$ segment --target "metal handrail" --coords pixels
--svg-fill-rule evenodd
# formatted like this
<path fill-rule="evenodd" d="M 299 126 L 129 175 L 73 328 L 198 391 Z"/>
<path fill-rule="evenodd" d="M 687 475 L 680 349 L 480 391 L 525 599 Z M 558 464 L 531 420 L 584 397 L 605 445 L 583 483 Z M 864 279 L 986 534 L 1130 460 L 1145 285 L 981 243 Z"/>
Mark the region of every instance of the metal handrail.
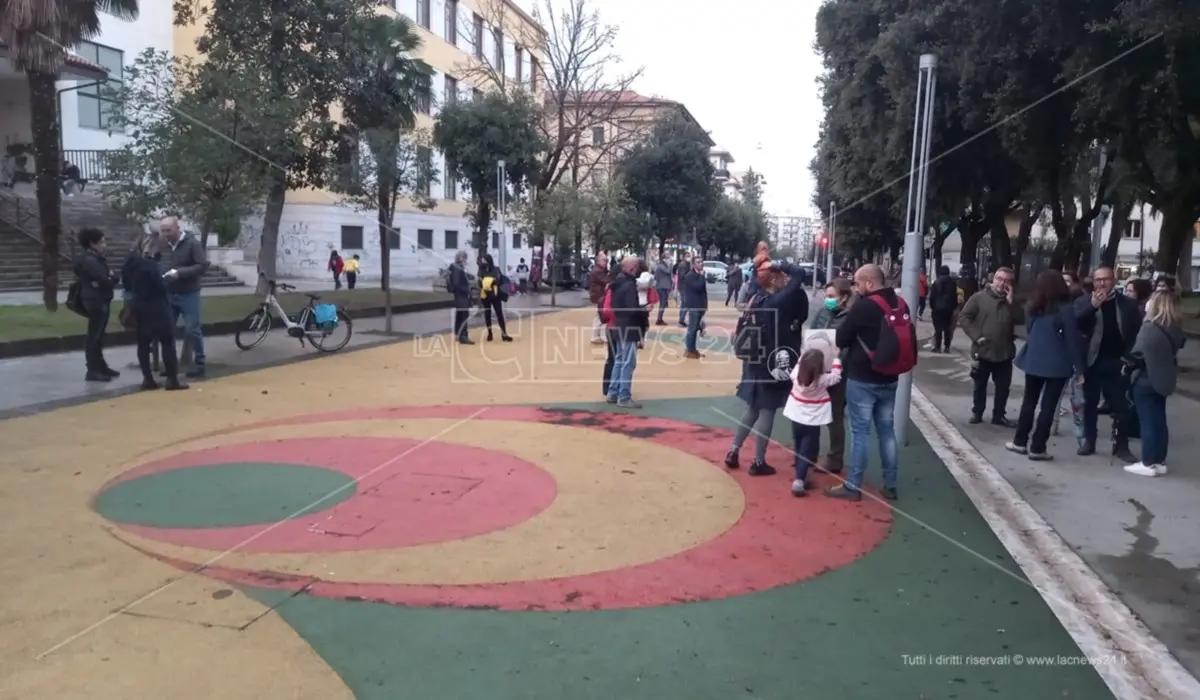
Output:
<path fill-rule="evenodd" d="M 24 222 L 29 219 L 22 217 L 22 198 L 13 193 L 0 188 L 0 220 L 7 224 L 20 233 L 34 241 L 40 249 L 42 242 L 41 237 L 27 229 Z M 62 259 L 68 262 L 73 262 L 73 257 L 60 249 L 59 254 Z M 5 213 L 5 205 L 13 209 L 11 217 Z M 36 218 L 31 215 L 27 218 Z M 69 248 L 72 243 L 68 242 Z"/>

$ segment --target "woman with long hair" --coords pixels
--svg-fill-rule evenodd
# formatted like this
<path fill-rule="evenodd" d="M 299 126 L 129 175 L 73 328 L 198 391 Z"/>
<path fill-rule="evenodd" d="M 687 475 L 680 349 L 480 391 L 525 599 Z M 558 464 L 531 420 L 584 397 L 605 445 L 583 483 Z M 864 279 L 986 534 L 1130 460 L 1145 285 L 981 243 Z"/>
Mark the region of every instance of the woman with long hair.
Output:
<path fill-rule="evenodd" d="M 1014 440 L 1005 444 L 1006 449 L 1021 454 L 1027 454 L 1031 460 L 1042 461 L 1052 459 L 1046 449 L 1058 403 L 1067 381 L 1073 376 L 1081 384 L 1085 367 L 1082 340 L 1071 305 L 1070 292 L 1060 271 L 1046 270 L 1039 274 L 1035 282 L 1033 297 L 1026 311 L 1026 341 L 1014 362 L 1025 374 L 1025 389 Z"/>
<path fill-rule="evenodd" d="M 1178 297 L 1172 292 L 1154 292 L 1147 303 L 1145 318 L 1134 343 L 1128 365 L 1131 369 L 1131 394 L 1141 430 L 1142 460 L 1123 468 L 1129 473 L 1144 476 L 1161 476 L 1167 473 L 1166 461 L 1169 439 L 1166 409 L 1166 398 L 1174 393 L 1177 377 L 1176 353 L 1183 346 L 1184 336 L 1181 329 L 1182 314 Z"/>

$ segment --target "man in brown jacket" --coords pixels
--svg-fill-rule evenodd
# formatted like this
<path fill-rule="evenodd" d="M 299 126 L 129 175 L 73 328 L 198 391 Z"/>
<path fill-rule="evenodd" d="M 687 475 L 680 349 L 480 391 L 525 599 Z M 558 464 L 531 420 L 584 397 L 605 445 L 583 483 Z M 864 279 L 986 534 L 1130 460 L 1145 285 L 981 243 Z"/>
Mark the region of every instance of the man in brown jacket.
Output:
<path fill-rule="evenodd" d="M 1001 267 L 995 273 L 991 284 L 970 297 L 960 311 L 959 324 L 972 342 L 972 377 L 974 384 L 973 408 L 970 423 L 982 423 L 986 402 L 989 377 L 996 388 L 992 416 L 992 424 L 1015 428 L 1015 423 L 1005 417 L 1006 405 L 1011 385 L 1013 361 L 1016 353 L 1015 340 L 1015 326 L 1022 321 L 1022 310 L 1014 304 L 1012 285 L 1015 275 L 1010 268 Z"/>
<path fill-rule="evenodd" d="M 603 344 L 607 342 L 604 336 L 605 325 L 600 316 L 600 307 L 603 301 L 606 289 L 610 279 L 607 256 L 601 253 L 596 256 L 595 264 L 589 274 L 587 281 L 589 300 L 596 308 L 596 314 L 593 320 L 591 342 L 596 345 Z"/>

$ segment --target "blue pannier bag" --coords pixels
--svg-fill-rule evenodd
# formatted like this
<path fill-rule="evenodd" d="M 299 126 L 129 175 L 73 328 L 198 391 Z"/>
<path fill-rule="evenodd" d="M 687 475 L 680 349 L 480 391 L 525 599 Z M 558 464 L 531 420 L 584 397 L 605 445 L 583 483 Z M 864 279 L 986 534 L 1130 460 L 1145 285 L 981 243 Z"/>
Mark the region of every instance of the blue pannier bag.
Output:
<path fill-rule="evenodd" d="M 332 304 L 317 304 L 314 308 L 314 322 L 316 326 L 322 330 L 332 330 L 336 328 L 338 324 L 338 310 L 336 305 Z"/>

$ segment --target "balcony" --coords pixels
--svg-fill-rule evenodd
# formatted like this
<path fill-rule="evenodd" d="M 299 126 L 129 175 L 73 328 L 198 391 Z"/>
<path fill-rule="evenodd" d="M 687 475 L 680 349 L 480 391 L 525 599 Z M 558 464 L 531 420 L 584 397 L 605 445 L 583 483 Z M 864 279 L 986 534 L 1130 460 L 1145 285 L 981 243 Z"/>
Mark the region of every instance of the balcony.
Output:
<path fill-rule="evenodd" d="M 729 170 L 725 168 L 716 168 L 714 172 L 714 176 L 717 180 L 722 181 L 729 180 L 731 175 Z"/>
<path fill-rule="evenodd" d="M 79 168 L 81 179 L 91 182 L 103 182 L 109 180 L 107 164 L 109 155 L 114 151 L 106 150 L 64 150 L 63 159 Z"/>

